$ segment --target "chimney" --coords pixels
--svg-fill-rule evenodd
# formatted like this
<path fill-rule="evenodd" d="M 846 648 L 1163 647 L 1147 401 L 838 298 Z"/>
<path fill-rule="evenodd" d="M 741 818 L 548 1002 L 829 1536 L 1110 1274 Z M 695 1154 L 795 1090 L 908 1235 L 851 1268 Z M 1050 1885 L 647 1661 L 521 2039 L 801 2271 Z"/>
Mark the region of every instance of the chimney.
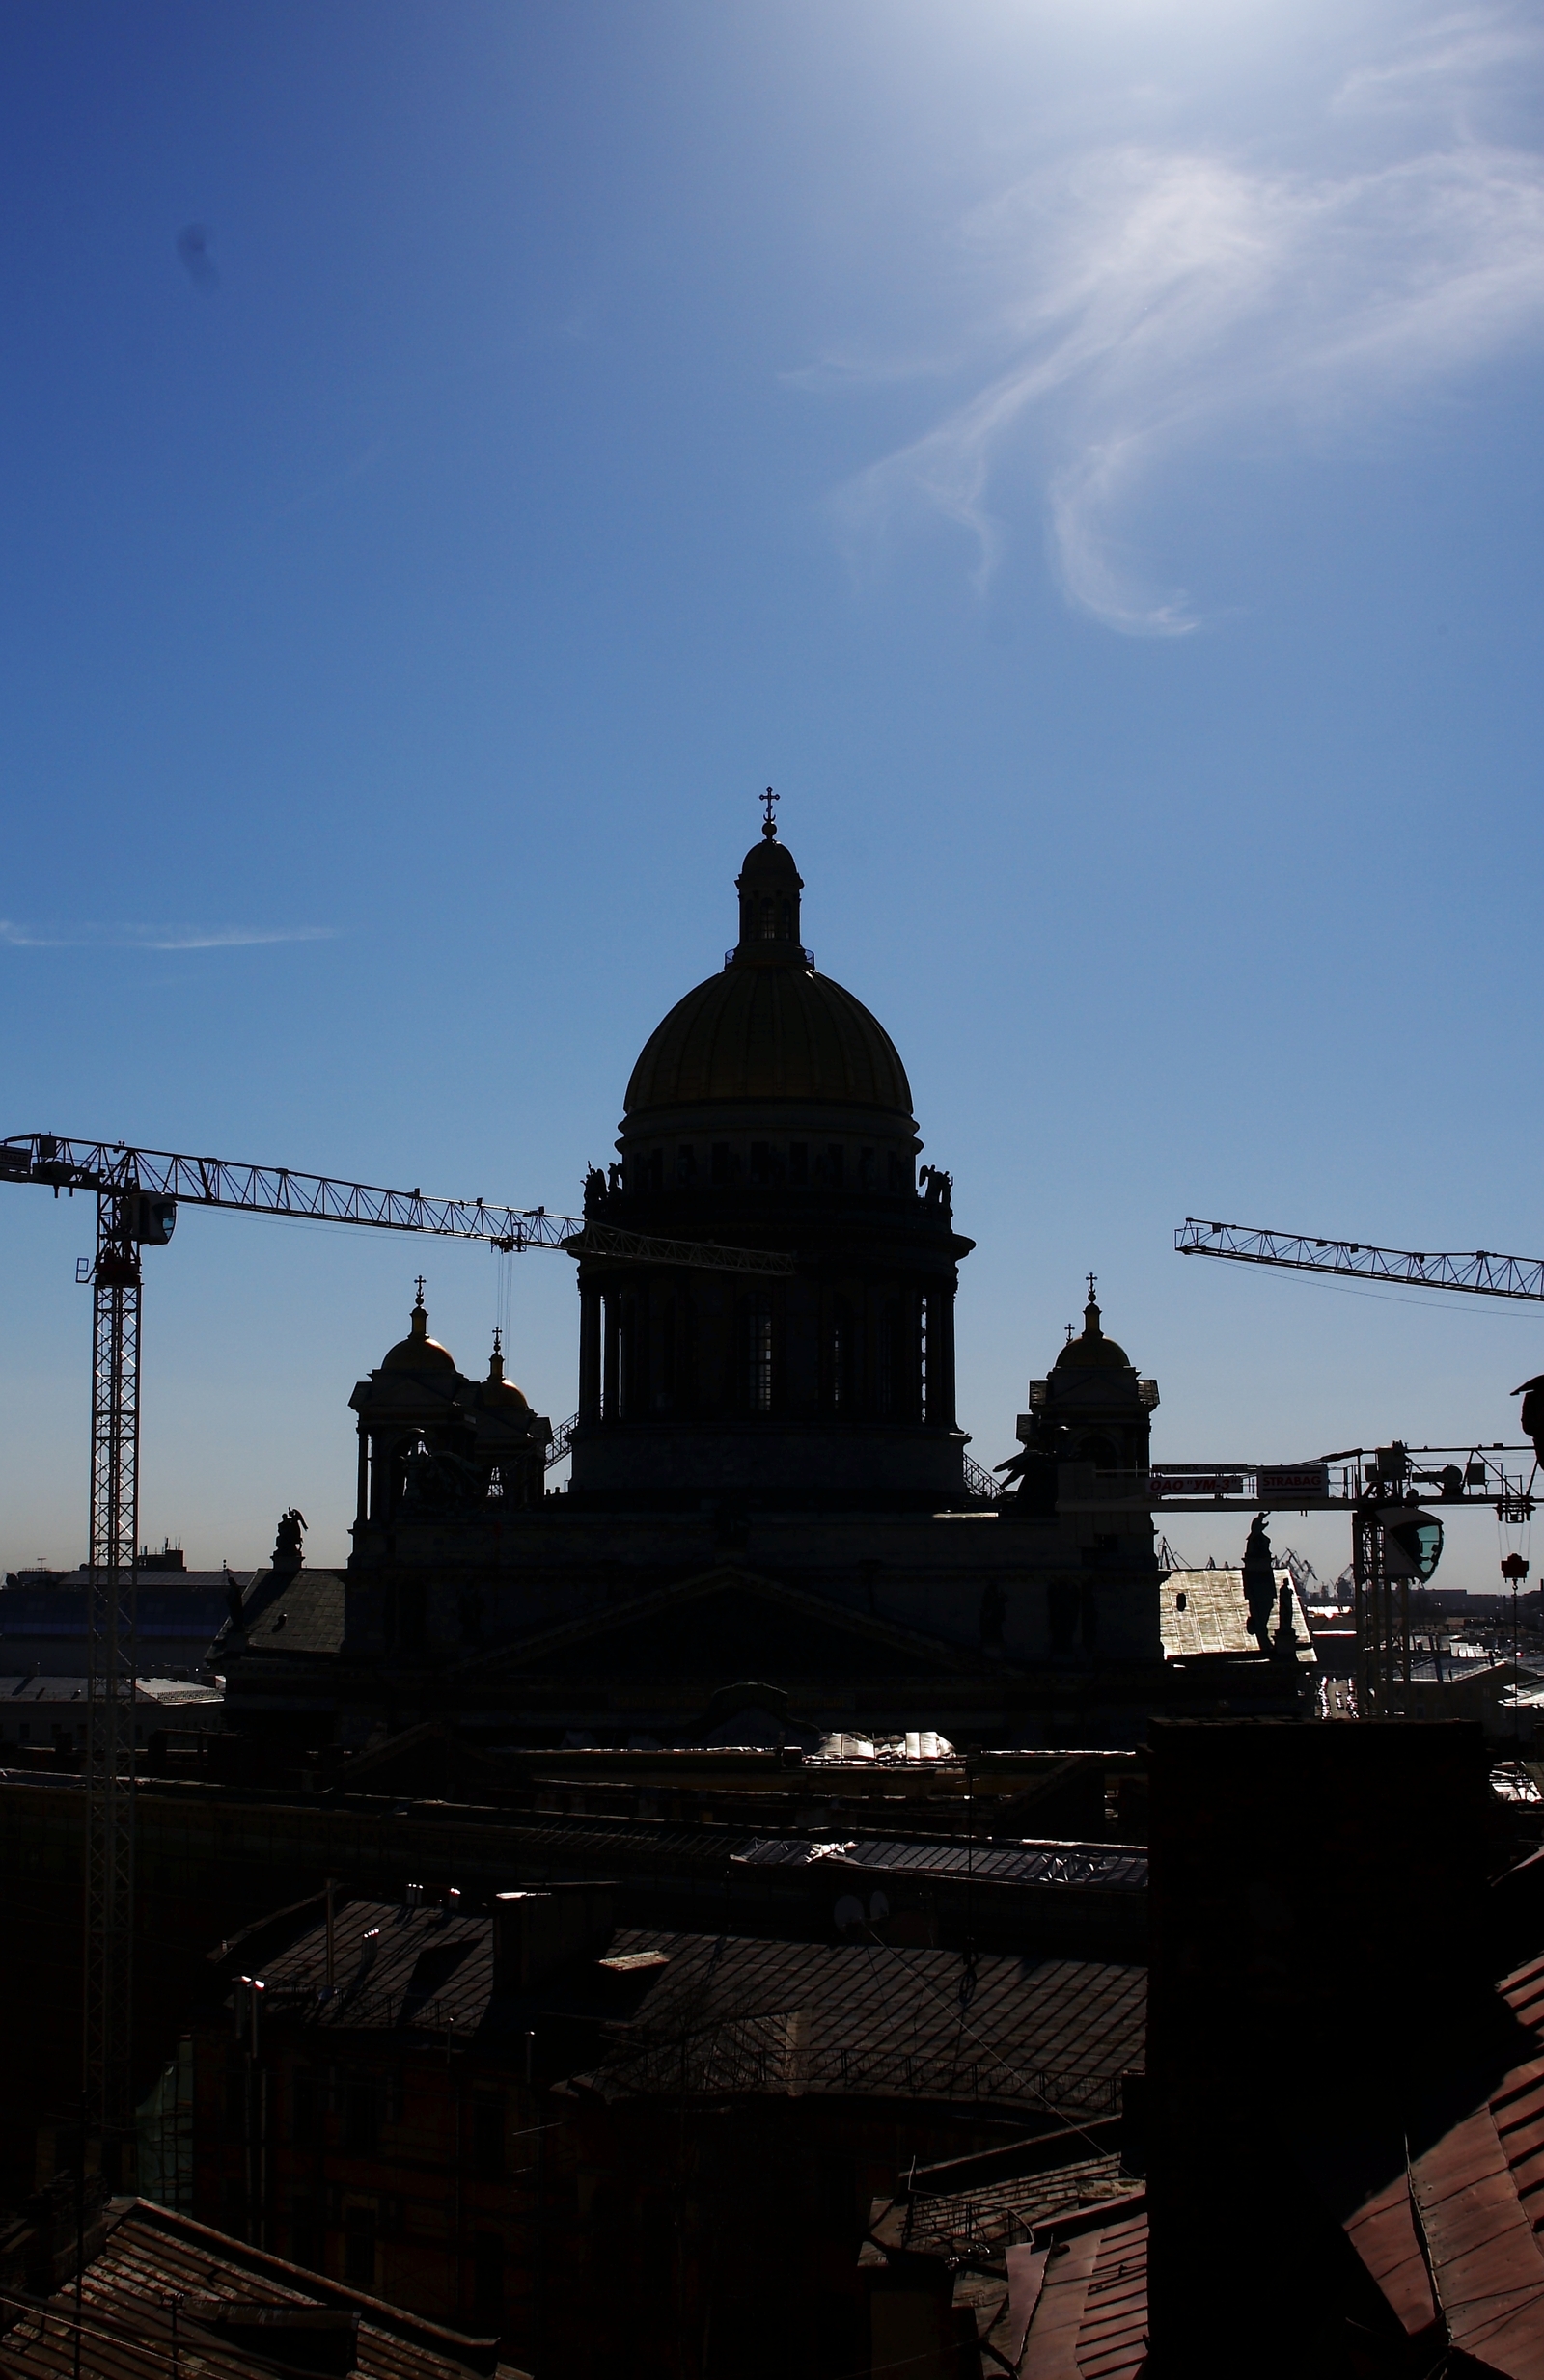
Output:
<path fill-rule="evenodd" d="M 529 1991 L 560 1968 L 583 1956 L 599 1956 L 609 1945 L 614 1928 L 613 1909 L 615 1887 L 612 1883 L 571 1882 L 497 1894 L 493 1905 L 494 1989 L 500 1992 Z"/>
<path fill-rule="evenodd" d="M 1488 1751 L 1477 1722 L 1153 1719 L 1148 1734 L 1151 1785 L 1149 2023 L 1144 2089 L 1149 2244 L 1149 2371 L 1154 2380 L 1248 2371 L 1251 2380 L 1276 2380 L 1332 2368 L 1325 2340 L 1366 2317 L 1365 2276 L 1340 2228 L 1365 2178 L 1392 2179 L 1406 2171 L 1408 2114 L 1439 2071 L 1432 2026 L 1477 2069 L 1492 2050 L 1499 2015 L 1486 1960 Z"/>

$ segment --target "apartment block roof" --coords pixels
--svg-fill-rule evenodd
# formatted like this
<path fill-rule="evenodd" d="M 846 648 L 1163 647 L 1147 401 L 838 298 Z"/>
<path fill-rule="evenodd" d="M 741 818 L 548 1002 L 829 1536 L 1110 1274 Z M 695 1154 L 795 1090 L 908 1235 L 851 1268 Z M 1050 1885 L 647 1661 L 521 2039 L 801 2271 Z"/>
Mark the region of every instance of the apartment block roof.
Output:
<path fill-rule="evenodd" d="M 1107 2114 L 1117 2104 L 1119 2076 L 1144 2064 L 1146 1971 L 1142 1965 L 903 1948 L 876 1940 L 824 1944 L 618 1929 L 604 1956 L 575 1959 L 525 1995 L 496 1995 L 490 1916 L 351 1901 L 334 1923 L 334 1988 L 325 1985 L 325 1927 L 317 1926 L 262 1966 L 266 2020 L 298 2022 L 324 2035 L 343 2030 L 415 2031 L 483 2043 L 542 2014 L 590 2024 L 595 2051 L 574 2085 L 612 2099 L 653 2093 L 834 2093 L 970 2099 L 1022 2110 L 1075 2109 Z"/>
<path fill-rule="evenodd" d="M 496 2340 L 456 2334 L 234 2239 L 162 2206 L 133 2198 L 110 2202 L 106 2235 L 82 2268 L 79 2364 L 75 2364 L 74 2278 L 43 2299 L 11 2292 L 11 2324 L 0 2337 L 0 2372 L 20 2380 L 85 2375 L 91 2380 L 162 2380 L 180 2366 L 205 2380 L 272 2380 L 275 2364 L 355 2374 L 363 2380 L 519 2380 L 512 2367 L 498 2364 Z M 305 2327 L 308 2309 L 317 2312 L 315 2340 Z"/>

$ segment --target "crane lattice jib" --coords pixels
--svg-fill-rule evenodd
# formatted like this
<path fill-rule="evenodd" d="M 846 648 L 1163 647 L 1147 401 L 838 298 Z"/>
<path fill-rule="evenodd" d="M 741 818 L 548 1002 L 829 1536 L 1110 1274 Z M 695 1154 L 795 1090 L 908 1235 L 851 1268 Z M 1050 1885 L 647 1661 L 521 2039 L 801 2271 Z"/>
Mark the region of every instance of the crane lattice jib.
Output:
<path fill-rule="evenodd" d="M 477 1241 L 509 1252 L 537 1248 L 637 1262 L 765 1274 L 790 1274 L 794 1258 L 784 1252 L 670 1240 L 544 1209 L 513 1210 L 484 1202 L 448 1199 L 274 1167 L 41 1135 L 26 1135 L 0 1141 L 0 1181 L 27 1182 L 111 1197 L 130 1190 L 185 1204 Z"/>
<path fill-rule="evenodd" d="M 25 1181 L 99 1193 L 135 1190 L 152 1195 L 174 1197 L 180 1205 L 213 1207 L 474 1240 L 513 1248 L 557 1247 L 582 1227 L 580 1218 L 537 1209 L 519 1212 L 482 1202 L 444 1199 L 274 1167 L 41 1135 L 26 1135 L 0 1141 L 0 1180 Z"/>
<path fill-rule="evenodd" d="M 590 1221 L 559 1244 L 575 1258 L 590 1255 L 699 1269 L 787 1276 L 795 1271 L 795 1258 L 786 1252 L 721 1245 L 709 1243 L 669 1240 L 656 1235 L 632 1232 L 620 1227 Z"/>
<path fill-rule="evenodd" d="M 1426 1287 L 1544 1302 L 1544 1261 L 1488 1252 L 1417 1252 L 1189 1218 L 1175 1233 L 1176 1251 L 1403 1285 Z"/>

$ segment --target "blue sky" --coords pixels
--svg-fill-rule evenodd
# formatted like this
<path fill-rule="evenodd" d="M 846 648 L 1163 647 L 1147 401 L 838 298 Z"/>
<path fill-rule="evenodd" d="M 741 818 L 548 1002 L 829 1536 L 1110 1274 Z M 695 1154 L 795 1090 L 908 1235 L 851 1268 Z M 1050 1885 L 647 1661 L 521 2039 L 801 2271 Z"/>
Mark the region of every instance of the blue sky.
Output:
<path fill-rule="evenodd" d="M 0 21 L 0 991 L 6 1130 L 78 1131 L 518 1203 L 576 1204 L 584 1163 L 607 1156 L 631 1058 L 661 1012 L 719 961 L 760 784 L 777 783 L 817 959 L 888 1023 L 970 1234 L 959 1309 L 961 1415 L 990 1464 L 1096 1270 L 1110 1327 L 1163 1388 L 1154 1449 L 1172 1460 L 1292 1459 L 1360 1440 L 1515 1436 L 1512 1386 L 1544 1364 L 1544 1313 L 1179 1262 L 1171 1234 L 1189 1212 L 1417 1245 L 1544 1251 L 1537 1078 L 1544 176 L 1537 18 L 1528 10 L 1197 0 L 745 0 L 745 5 L 12 4 Z M 422 1262 L 436 1331 L 475 1369 L 494 1320 L 498 1266 L 484 1251 L 190 1215 L 147 1285 L 144 1526 L 203 1561 L 261 1559 L 283 1505 L 308 1512 L 314 1559 L 343 1557 L 353 1473 L 348 1390 L 399 1332 Z M 89 1302 L 72 1281 L 87 1208 L 0 1191 L 0 1562 L 81 1556 Z M 531 1256 L 516 1277 L 510 1370 L 556 1418 L 575 1403 L 575 1299 L 565 1259 Z M 1444 1580 L 1495 1583 L 1495 1523 L 1455 1522 Z M 1331 1573 L 1346 1556 L 1338 1522 L 1282 1530 Z M 1180 1553 L 1236 1558 L 1241 1528 L 1185 1523 Z"/>

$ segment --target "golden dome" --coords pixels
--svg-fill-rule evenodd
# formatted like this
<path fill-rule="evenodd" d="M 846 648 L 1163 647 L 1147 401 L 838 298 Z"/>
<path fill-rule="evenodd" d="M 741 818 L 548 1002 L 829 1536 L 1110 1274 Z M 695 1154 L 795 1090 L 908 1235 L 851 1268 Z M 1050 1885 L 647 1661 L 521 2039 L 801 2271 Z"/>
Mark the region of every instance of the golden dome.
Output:
<path fill-rule="evenodd" d="M 1058 1371 L 1079 1368 L 1099 1367 L 1132 1369 L 1128 1355 L 1118 1344 L 1103 1335 L 1100 1321 L 1100 1310 L 1091 1294 L 1085 1309 L 1085 1329 L 1082 1337 L 1068 1341 L 1058 1356 L 1053 1368 Z"/>
<path fill-rule="evenodd" d="M 628 1122 L 644 1111 L 688 1105 L 752 1100 L 859 1106 L 911 1118 L 911 1091 L 899 1054 L 882 1026 L 851 993 L 805 964 L 801 956 L 795 964 L 740 960 L 686 995 L 655 1028 L 634 1067 L 623 1101 Z"/>
<path fill-rule="evenodd" d="M 517 1384 L 505 1379 L 500 1333 L 496 1328 L 487 1380 L 482 1385 L 482 1401 L 484 1407 L 512 1415 L 525 1415 L 531 1411 L 529 1401 Z"/>
<path fill-rule="evenodd" d="M 911 1125 L 911 1090 L 899 1055 L 881 1025 L 852 994 L 815 970 L 800 940 L 799 895 L 803 882 L 769 815 L 760 839 L 747 854 L 735 885 L 740 897 L 740 939 L 723 972 L 697 986 L 676 1004 L 648 1039 L 633 1070 L 623 1102 L 627 1121 L 658 1109 L 748 1101 L 853 1107 L 885 1111 Z"/>
<path fill-rule="evenodd" d="M 456 1369 L 454 1358 L 445 1347 L 427 1336 L 427 1319 L 420 1281 L 417 1299 L 411 1312 L 409 1336 L 392 1347 L 383 1359 L 381 1370 L 400 1370 L 421 1373 L 449 1372 L 454 1374 Z"/>

